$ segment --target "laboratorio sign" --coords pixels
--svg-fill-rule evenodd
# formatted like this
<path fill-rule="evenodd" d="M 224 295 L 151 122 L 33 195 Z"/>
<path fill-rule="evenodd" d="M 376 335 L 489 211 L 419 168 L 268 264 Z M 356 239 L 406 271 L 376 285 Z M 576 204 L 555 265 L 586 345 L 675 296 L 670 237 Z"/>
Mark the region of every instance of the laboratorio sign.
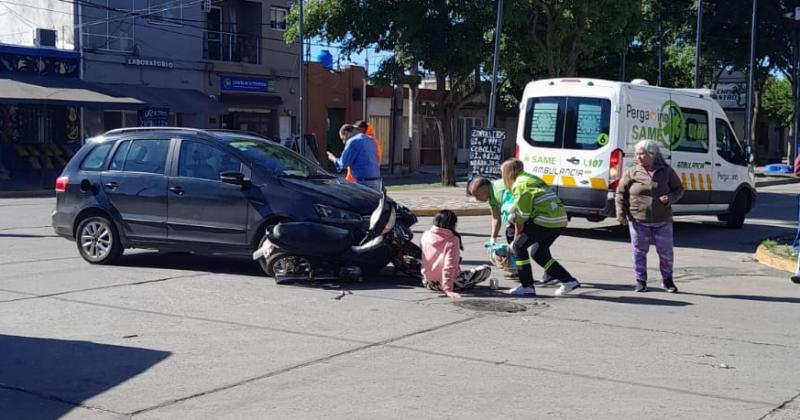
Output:
<path fill-rule="evenodd" d="M 146 67 L 150 67 L 166 69 L 174 69 L 175 65 L 172 61 L 168 60 L 158 59 L 142 58 L 134 57 L 128 57 L 126 63 L 126 64 L 131 66 Z"/>

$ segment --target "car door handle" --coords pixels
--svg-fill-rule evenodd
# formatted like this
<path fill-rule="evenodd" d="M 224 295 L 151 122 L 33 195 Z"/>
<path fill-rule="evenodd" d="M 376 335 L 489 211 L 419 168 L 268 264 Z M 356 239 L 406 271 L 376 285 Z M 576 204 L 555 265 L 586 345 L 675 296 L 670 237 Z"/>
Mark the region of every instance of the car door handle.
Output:
<path fill-rule="evenodd" d="M 119 187 L 118 183 L 114 182 L 109 182 L 105 184 L 106 189 L 115 190 Z"/>
<path fill-rule="evenodd" d="M 713 162 L 707 161 L 705 162 L 704 163 L 704 164 L 709 165 L 713 164 L 711 163 Z"/>
<path fill-rule="evenodd" d="M 184 194 L 184 191 L 182 187 L 178 186 L 176 187 L 170 187 L 169 190 L 177 195 L 181 196 L 182 195 Z"/>
<path fill-rule="evenodd" d="M 723 165 L 720 163 L 716 163 L 715 165 L 716 167 L 720 167 Z"/>

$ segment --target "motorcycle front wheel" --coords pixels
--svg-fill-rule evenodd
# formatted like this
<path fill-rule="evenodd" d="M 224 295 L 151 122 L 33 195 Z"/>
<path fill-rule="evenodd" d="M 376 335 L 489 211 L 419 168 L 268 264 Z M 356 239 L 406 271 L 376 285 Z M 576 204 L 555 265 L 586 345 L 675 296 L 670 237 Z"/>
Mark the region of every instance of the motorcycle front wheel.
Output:
<path fill-rule="evenodd" d="M 278 284 L 312 279 L 311 278 L 312 269 L 310 261 L 304 257 L 298 256 L 278 251 L 272 254 L 269 259 L 265 264 L 266 268 L 264 271 L 271 275 Z"/>

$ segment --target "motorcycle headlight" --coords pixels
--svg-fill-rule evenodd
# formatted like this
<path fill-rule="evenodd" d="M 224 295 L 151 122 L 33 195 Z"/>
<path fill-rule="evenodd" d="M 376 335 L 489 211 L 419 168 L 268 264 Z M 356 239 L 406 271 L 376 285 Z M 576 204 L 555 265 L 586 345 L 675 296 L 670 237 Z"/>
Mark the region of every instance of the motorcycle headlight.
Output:
<path fill-rule="evenodd" d="M 358 224 L 362 222 L 362 218 L 359 214 L 321 204 L 315 204 L 314 207 L 321 221 L 325 223 L 346 224 Z"/>

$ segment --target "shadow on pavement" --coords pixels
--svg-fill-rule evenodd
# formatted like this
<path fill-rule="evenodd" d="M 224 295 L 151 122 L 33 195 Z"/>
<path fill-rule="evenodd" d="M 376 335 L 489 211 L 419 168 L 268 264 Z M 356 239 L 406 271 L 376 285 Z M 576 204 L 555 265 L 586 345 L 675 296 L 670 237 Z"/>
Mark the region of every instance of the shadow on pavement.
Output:
<path fill-rule="evenodd" d="M 706 294 L 681 292 L 681 294 L 696 296 L 724 299 L 745 300 L 749 301 L 783 303 L 793 303 L 795 304 L 800 303 L 800 298 L 796 297 L 779 297 L 767 296 L 745 295 L 726 295 Z"/>
<path fill-rule="evenodd" d="M 142 373 L 170 356 L 170 352 L 102 344 L 85 341 L 76 341 L 5 335 L 0 335 L 0 348 L 2 352 L 0 359 L 0 390 L 6 390 L 0 394 L 1 418 L 17 418 L 58 419 L 83 402 L 108 390 Z M 37 398 L 20 398 L 20 393 Z"/>
<path fill-rule="evenodd" d="M 145 252 L 133 254 L 126 254 L 119 258 L 115 265 L 127 267 L 169 269 L 215 273 L 246 275 L 266 277 L 256 262 L 245 258 L 237 258 L 222 256 L 212 256 L 188 253 L 154 252 Z"/>
<path fill-rule="evenodd" d="M 644 296 L 641 294 L 637 294 L 637 296 L 607 296 L 584 294 L 576 294 L 575 297 L 580 299 L 607 302 L 611 303 L 632 304 L 641 305 L 662 306 L 681 307 L 694 305 L 693 303 L 689 302 L 674 300 L 653 298 Z"/>
<path fill-rule="evenodd" d="M 769 237 L 778 237 L 791 236 L 796 232 L 794 228 L 770 225 L 753 224 L 745 222 L 743 229 L 729 229 L 720 222 L 708 222 L 682 221 L 678 218 L 674 223 L 674 246 L 680 248 L 692 248 L 710 250 L 734 252 L 753 252 L 761 241 Z M 628 227 L 618 226 L 606 226 L 594 228 L 566 228 L 564 235 L 569 237 L 628 243 L 629 239 Z"/>

